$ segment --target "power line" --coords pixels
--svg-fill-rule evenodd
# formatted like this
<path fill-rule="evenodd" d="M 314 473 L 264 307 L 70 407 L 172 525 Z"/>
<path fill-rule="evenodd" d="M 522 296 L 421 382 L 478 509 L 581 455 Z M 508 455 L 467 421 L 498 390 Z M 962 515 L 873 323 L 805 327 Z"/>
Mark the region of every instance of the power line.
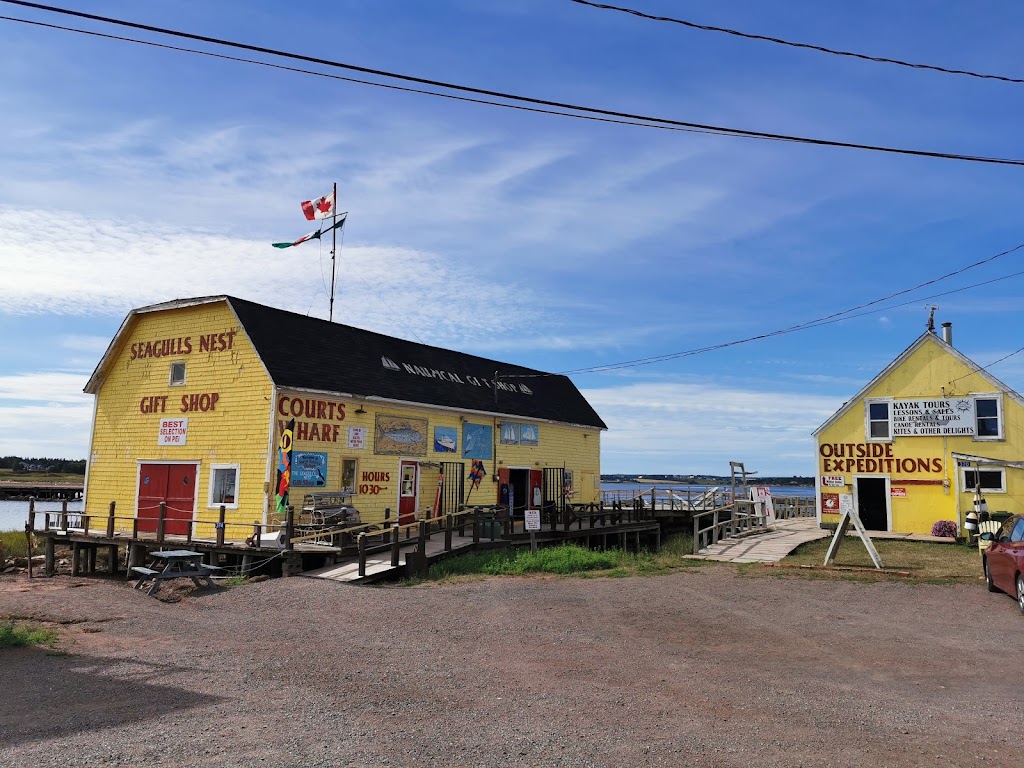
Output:
<path fill-rule="evenodd" d="M 855 58 L 872 62 L 896 65 L 910 68 L 1017 84 L 1024 83 L 1024 79 L 1005 76 L 944 67 L 930 64 L 908 62 L 902 60 L 830 48 L 814 44 L 790 41 L 783 39 L 721 27 L 701 24 L 677 18 L 653 15 L 629 8 L 593 2 L 589 0 L 569 0 L 572 2 L 597 9 L 615 11 L 654 21 L 672 23 L 694 29 L 726 34 L 747 39 L 763 41 L 796 48 L 811 50 L 833 55 Z"/>
<path fill-rule="evenodd" d="M 586 373 L 595 373 L 653 364 L 710 352 L 837 322 L 914 303 L 924 299 L 918 298 L 907 302 L 857 314 L 853 313 L 934 284 L 984 265 L 1024 248 L 1024 242 L 1011 248 L 914 286 L 850 308 L 784 328 L 740 339 L 692 349 L 625 361 L 563 371 L 556 374 L 546 374 L 502 375 L 506 378 L 530 378 L 554 375 L 570 375 Z M 927 297 L 932 298 L 966 290 L 1024 274 L 1018 272 L 1009 275 Z"/>
<path fill-rule="evenodd" d="M 1024 166 L 1024 160 L 902 148 L 799 136 L 746 129 L 711 125 L 585 106 L 479 88 L 355 65 L 149 25 L 20 0 L 0 0 L 5 3 L 166 35 L 296 60 L 424 85 L 563 110 L 568 110 L 627 121 L 642 127 L 671 127 L 715 134 L 766 140 L 785 141 L 804 144 L 922 157 L 1015 166 Z M 514 105 L 491 102 L 484 103 L 509 108 L 522 108 Z M 364 84 L 394 88 L 394 86 L 361 80 Z M 88 34 L 96 34 L 64 26 L 62 29 Z M 10 17 L 1 17 L 6 20 L 30 23 L 36 23 Z M 132 42 L 150 44 L 130 38 L 117 38 Z M 429 95 L 440 96 L 444 95 L 429 91 L 421 91 Z M 565 116 L 581 118 L 586 116 L 561 113 Z"/>
<path fill-rule="evenodd" d="M 104 33 L 72 27 L 0 15 L 0 19 L 44 28 L 77 33 L 98 38 L 137 44 L 160 49 L 199 55 L 217 59 L 260 66 L 294 73 L 412 93 L 477 104 L 501 107 L 509 109 L 598 122 L 624 125 L 670 131 L 728 136 L 733 134 L 716 131 L 598 117 L 594 115 L 583 115 L 516 104 L 507 104 L 499 102 L 361 79 L 242 57 L 235 56 L 134 38 Z M 745 136 L 733 136 L 737 138 L 757 138 Z"/>

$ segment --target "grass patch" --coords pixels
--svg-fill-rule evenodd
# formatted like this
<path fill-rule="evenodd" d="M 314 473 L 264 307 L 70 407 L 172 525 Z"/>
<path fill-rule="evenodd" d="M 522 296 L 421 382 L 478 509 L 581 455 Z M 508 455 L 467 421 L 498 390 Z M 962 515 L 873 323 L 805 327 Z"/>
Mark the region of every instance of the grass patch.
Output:
<path fill-rule="evenodd" d="M 57 633 L 52 630 L 28 624 L 19 624 L 12 621 L 0 621 L 0 648 L 15 648 L 39 645 L 53 646 L 57 639 Z"/>
<path fill-rule="evenodd" d="M 0 541 L 2 541 L 4 550 L 8 557 L 17 558 L 27 557 L 28 549 L 24 530 L 6 531 L 0 532 Z M 34 545 L 32 554 L 41 554 L 43 550 L 41 542 L 34 535 L 33 539 Z"/>
<path fill-rule="evenodd" d="M 910 580 L 928 583 L 976 582 L 981 574 L 981 561 L 977 548 L 962 545 L 882 539 L 872 541 L 885 568 L 909 572 Z M 821 567 L 831 539 L 823 539 L 801 545 L 780 562 L 784 565 Z M 875 568 L 862 542 L 856 537 L 848 537 L 841 546 L 833 563 L 836 567 Z M 860 572 L 785 569 L 784 573 L 794 573 L 821 578 L 838 578 L 865 581 L 876 581 L 882 579 L 895 579 L 908 580 L 908 577 Z"/>
<path fill-rule="evenodd" d="M 631 553 L 616 549 L 598 551 L 574 544 L 539 548 L 535 555 L 527 547 L 471 553 L 448 559 L 431 566 L 427 581 L 446 580 L 459 577 L 540 574 L 572 575 L 590 577 L 616 578 L 665 574 L 684 568 L 699 566 L 702 561 L 683 559 L 693 550 L 690 537 L 681 535 L 667 539 L 659 553 Z"/>

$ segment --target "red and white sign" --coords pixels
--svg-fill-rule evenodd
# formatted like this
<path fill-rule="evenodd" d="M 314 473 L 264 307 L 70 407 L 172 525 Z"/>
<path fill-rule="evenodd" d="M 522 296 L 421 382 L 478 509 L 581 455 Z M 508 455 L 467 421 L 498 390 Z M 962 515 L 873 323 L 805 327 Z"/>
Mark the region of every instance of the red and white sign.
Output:
<path fill-rule="evenodd" d="M 899 497 L 903 498 L 907 497 L 907 492 L 906 488 L 902 487 L 890 487 L 890 497 Z"/>
<path fill-rule="evenodd" d="M 185 445 L 187 437 L 188 418 L 176 418 L 174 419 L 161 419 L 159 428 L 158 445 Z"/>
<path fill-rule="evenodd" d="M 823 492 L 821 495 L 821 510 L 823 514 L 839 514 L 839 493 Z"/>
<path fill-rule="evenodd" d="M 845 478 L 841 475 L 823 475 L 821 478 L 821 484 L 826 487 L 843 487 L 846 485 Z"/>

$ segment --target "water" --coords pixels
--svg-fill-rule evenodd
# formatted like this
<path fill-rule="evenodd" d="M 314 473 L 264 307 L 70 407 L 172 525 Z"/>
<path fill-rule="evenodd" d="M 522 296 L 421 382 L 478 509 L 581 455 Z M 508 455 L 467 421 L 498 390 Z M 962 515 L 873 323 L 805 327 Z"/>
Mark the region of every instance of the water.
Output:
<path fill-rule="evenodd" d="M 29 501 L 18 501 L 0 500 L 0 531 L 23 530 L 28 517 Z M 35 508 L 37 512 L 36 528 L 41 529 L 43 525 L 42 517 L 37 514 L 44 511 L 60 511 L 62 507 L 61 501 L 36 501 Z M 82 501 L 68 501 L 68 511 L 82 511 Z"/>
<path fill-rule="evenodd" d="M 638 491 L 648 491 L 653 487 L 662 492 L 670 490 L 679 495 L 685 497 L 688 492 L 695 497 L 701 495 L 710 488 L 716 487 L 715 483 L 708 485 L 690 485 L 679 483 L 667 483 L 647 482 L 641 483 L 607 482 L 601 481 L 601 491 L 612 491 L 629 492 L 634 494 Z M 768 487 L 773 497 L 802 497 L 813 498 L 815 494 L 814 486 L 793 486 L 785 485 L 779 486 L 773 485 Z M 730 484 L 727 480 L 721 484 L 717 484 L 720 491 L 730 490 Z M 748 480 L 748 485 L 756 485 L 756 481 Z"/>

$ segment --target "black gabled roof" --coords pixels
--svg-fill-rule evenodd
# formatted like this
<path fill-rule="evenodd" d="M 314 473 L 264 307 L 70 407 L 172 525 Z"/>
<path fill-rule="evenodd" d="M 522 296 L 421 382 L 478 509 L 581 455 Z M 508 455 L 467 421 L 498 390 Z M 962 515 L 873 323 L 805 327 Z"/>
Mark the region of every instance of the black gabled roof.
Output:
<path fill-rule="evenodd" d="M 601 428 L 608 428 L 568 377 L 414 342 L 306 316 L 226 296 L 276 386 L 350 394 L 362 397 L 378 398 L 576 424 Z M 496 371 L 500 373 L 497 400 L 490 384 Z"/>

